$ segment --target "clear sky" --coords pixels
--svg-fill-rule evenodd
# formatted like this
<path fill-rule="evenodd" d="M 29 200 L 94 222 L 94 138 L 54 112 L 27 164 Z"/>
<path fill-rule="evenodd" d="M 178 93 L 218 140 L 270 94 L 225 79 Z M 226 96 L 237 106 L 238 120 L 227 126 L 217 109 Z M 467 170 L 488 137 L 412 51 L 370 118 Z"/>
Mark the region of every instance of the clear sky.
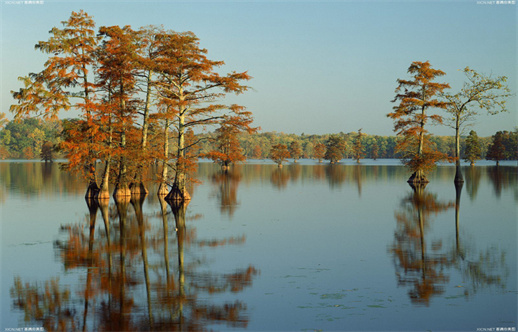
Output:
<path fill-rule="evenodd" d="M 34 49 L 34 44 L 49 37 L 48 31 L 68 18 L 72 11 L 84 10 L 93 17 L 98 26 L 131 25 L 134 29 L 147 25 L 162 25 L 167 29 L 194 32 L 208 51 L 209 59 L 226 61 L 225 71 L 248 71 L 253 78 L 249 83 L 253 90 L 228 100 L 245 106 L 254 113 L 255 122 L 262 130 L 301 134 L 319 134 L 357 131 L 361 127 L 366 134 L 393 135 L 393 122 L 385 116 L 392 110 L 397 78 L 408 78 L 407 70 L 412 61 L 430 61 L 431 65 L 448 73 L 438 81 L 450 83 L 454 92 L 462 86 L 464 75 L 458 70 L 467 66 L 486 74 L 509 76 L 509 87 L 517 93 L 517 4 L 498 1 L 282 1 L 68 1 L 43 0 L 37 5 L 15 0 L 1 0 L 1 42 L 2 50 L 1 111 L 6 113 L 13 100 L 8 91 L 20 88 L 17 77 L 41 70 L 46 57 Z M 482 136 L 492 135 L 498 130 L 511 130 L 518 125 L 517 105 L 515 96 L 508 100 L 509 113 L 494 116 L 480 115 L 474 129 Z M 452 128 L 432 128 L 435 134 L 453 135 Z"/>

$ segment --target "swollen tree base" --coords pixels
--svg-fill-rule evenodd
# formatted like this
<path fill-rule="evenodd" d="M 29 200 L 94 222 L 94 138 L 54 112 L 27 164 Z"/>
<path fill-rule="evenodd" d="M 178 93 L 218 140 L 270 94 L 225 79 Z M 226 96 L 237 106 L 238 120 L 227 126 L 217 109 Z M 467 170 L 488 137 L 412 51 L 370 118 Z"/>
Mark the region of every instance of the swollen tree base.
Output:
<path fill-rule="evenodd" d="M 168 195 L 169 194 L 169 190 L 166 183 L 162 182 L 159 186 L 157 191 L 157 195 L 163 197 Z"/>
<path fill-rule="evenodd" d="M 130 197 L 131 195 L 131 191 L 127 185 L 125 186 L 121 186 L 117 185 L 113 193 L 113 197 L 116 199 L 120 197 Z"/>
<path fill-rule="evenodd" d="M 101 200 L 106 200 L 110 198 L 110 194 L 108 190 L 106 189 L 101 189 L 96 195 L 96 199 Z"/>
<path fill-rule="evenodd" d="M 98 192 L 99 192 L 99 188 L 96 182 L 95 181 L 91 181 L 87 189 L 85 196 L 86 199 L 91 199 L 96 197 Z"/>
<path fill-rule="evenodd" d="M 187 190 L 180 190 L 176 184 L 175 183 L 171 189 L 171 190 L 165 198 L 168 201 L 190 201 L 191 198 Z"/>
<path fill-rule="evenodd" d="M 130 190 L 132 195 L 147 195 L 149 192 L 147 188 L 145 186 L 143 182 L 138 182 L 140 183 L 132 183 L 130 186 Z"/>
<path fill-rule="evenodd" d="M 464 181 L 461 169 L 460 170 L 460 166 L 457 165 L 456 168 L 456 172 L 454 180 L 455 183 L 463 183 Z"/>
<path fill-rule="evenodd" d="M 408 183 L 413 184 L 429 183 L 429 181 L 423 173 L 419 172 L 414 172 L 411 176 L 407 181 Z"/>

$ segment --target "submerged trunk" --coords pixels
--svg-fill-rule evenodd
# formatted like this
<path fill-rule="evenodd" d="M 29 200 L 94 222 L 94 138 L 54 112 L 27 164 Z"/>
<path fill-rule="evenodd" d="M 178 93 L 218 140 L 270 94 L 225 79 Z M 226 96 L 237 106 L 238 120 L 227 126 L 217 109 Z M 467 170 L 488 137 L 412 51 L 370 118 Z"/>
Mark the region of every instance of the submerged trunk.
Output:
<path fill-rule="evenodd" d="M 422 170 L 417 170 L 419 171 L 414 172 L 411 176 L 407 181 L 408 183 L 413 184 L 417 184 L 428 183 L 429 181 Z"/>
<path fill-rule="evenodd" d="M 91 179 L 87 188 L 87 191 L 84 198 L 89 199 L 95 198 L 97 194 L 99 191 L 99 187 L 96 182 L 94 178 L 92 181 Z"/>
<path fill-rule="evenodd" d="M 179 118 L 178 135 L 178 149 L 176 167 L 176 173 L 174 182 L 170 192 L 166 197 L 167 200 L 171 201 L 189 201 L 191 198 L 186 188 L 186 168 L 184 164 L 185 162 L 185 116 L 184 114 L 185 110 L 181 110 Z"/>

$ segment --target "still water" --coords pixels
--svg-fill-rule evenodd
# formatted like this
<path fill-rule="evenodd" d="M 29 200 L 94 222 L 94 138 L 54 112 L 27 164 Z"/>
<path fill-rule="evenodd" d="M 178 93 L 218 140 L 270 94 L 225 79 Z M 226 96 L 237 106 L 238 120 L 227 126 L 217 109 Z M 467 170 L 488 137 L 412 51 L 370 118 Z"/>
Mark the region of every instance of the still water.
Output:
<path fill-rule="evenodd" d="M 453 185 L 454 167 L 441 165 L 428 178 L 432 181 L 424 188 L 411 188 L 406 182 L 408 171 L 393 161 L 365 161 L 359 165 L 349 162 L 331 166 L 310 161 L 278 167 L 267 162 L 257 162 L 236 166 L 226 175 L 213 163 L 200 163 L 197 176 L 202 182 L 192 187 L 192 201 L 186 206 L 171 206 L 153 194 L 141 199 L 99 204 L 84 200 L 85 184 L 72 175 L 61 172 L 57 164 L 0 162 L 1 250 L 1 330 L 38 330 L 141 331 L 145 330 L 356 331 L 390 330 L 477 331 L 501 328 L 514 332 L 517 327 L 517 211 L 518 191 L 516 162 L 496 168 L 492 166 L 463 167 L 465 182 L 461 188 Z"/>

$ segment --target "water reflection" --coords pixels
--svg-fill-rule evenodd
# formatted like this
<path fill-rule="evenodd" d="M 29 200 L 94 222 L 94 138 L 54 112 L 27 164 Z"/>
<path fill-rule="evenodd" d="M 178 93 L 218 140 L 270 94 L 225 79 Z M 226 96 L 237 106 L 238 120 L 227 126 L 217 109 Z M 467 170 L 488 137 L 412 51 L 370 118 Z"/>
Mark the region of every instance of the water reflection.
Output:
<path fill-rule="evenodd" d="M 394 236 L 394 243 L 390 246 L 389 251 L 393 256 L 399 286 L 410 287 L 408 294 L 413 304 L 429 306 L 432 297 L 444 293 L 446 284 L 450 281 L 448 273 L 454 269 L 458 270 L 463 280 L 464 293 L 466 297 L 475 293 L 481 288 L 494 286 L 502 289 L 506 288 L 506 279 L 509 273 L 505 258 L 505 252 L 492 245 L 479 252 L 474 245 L 468 242 L 463 242 L 460 233 L 460 206 L 463 183 L 455 183 L 455 201 L 440 201 L 436 195 L 425 190 L 426 184 L 412 185 L 412 192 L 402 199 L 395 215 L 397 226 Z M 436 238 L 430 241 L 427 235 L 432 227 L 432 217 L 447 211 L 455 207 L 455 244 L 451 249 L 444 245 L 444 239 Z"/>
<path fill-rule="evenodd" d="M 277 167 L 279 168 L 273 170 L 271 174 L 270 180 L 274 187 L 275 187 L 280 190 L 286 188 L 289 182 L 290 176 L 290 175 L 289 171 L 284 168 L 285 167 L 281 168 Z"/>
<path fill-rule="evenodd" d="M 477 251 L 474 244 L 462 241 L 460 233 L 460 206 L 463 183 L 455 183 L 456 200 L 455 201 L 455 249 L 451 251 L 451 260 L 453 267 L 459 270 L 463 280 L 469 287 L 465 289 L 464 295 L 469 296 L 477 292 L 480 288 L 491 287 L 495 287 L 502 289 L 506 289 L 506 281 L 509 274 L 509 270 L 506 261 L 506 254 L 504 250 L 499 250 L 496 246 L 492 245 L 482 251 Z"/>
<path fill-rule="evenodd" d="M 227 171 L 219 171 L 214 174 L 211 179 L 212 183 L 217 189 L 215 197 L 216 196 L 220 203 L 220 210 L 222 214 L 226 214 L 231 217 L 238 205 L 237 194 L 237 190 L 239 186 L 239 182 L 241 181 L 241 175 L 238 168 L 234 167 Z"/>
<path fill-rule="evenodd" d="M 47 331 L 64 330 L 125 331 L 162 330 L 206 330 L 210 324 L 223 323 L 235 327 L 246 327 L 248 321 L 246 304 L 240 300 L 210 303 L 210 297 L 225 293 L 237 294 L 250 285 L 258 272 L 252 265 L 226 273 L 216 273 L 206 272 L 205 262 L 201 259 L 186 260 L 186 252 L 196 248 L 208 248 L 226 245 L 238 245 L 244 243 L 245 237 L 213 240 L 198 240 L 194 229 L 186 223 L 187 204 L 169 204 L 170 213 L 167 204 L 160 196 L 160 212 L 149 215 L 144 213 L 145 196 L 134 196 L 125 200 L 117 200 L 111 205 L 106 201 L 87 200 L 88 215 L 85 223 L 61 226 L 65 238 L 56 242 L 55 249 L 67 272 L 76 269 L 83 274 L 83 281 L 66 288 L 56 279 L 34 284 L 23 283 L 21 277 L 16 277 L 11 292 L 14 305 L 25 312 L 25 322 L 40 323 Z M 174 217 L 174 225 L 169 226 L 171 213 Z M 99 213 L 104 223 L 99 225 L 97 218 Z M 170 246 L 175 241 L 177 246 Z"/>
<path fill-rule="evenodd" d="M 200 163 L 198 176 L 206 187 L 196 193 L 190 205 L 172 205 L 155 195 L 115 201 L 83 201 L 84 184 L 58 169 L 57 165 L 0 163 L 0 196 L 3 190 L 6 229 L 11 230 L 2 247 L 12 269 L 3 269 L 4 292 L 12 291 L 6 306 L 13 305 L 8 317 L 10 326 L 43 326 L 48 330 L 209 330 L 213 329 L 290 330 L 314 329 L 339 330 L 346 326 L 353 330 L 397 329 L 410 312 L 421 326 L 406 326 L 406 330 L 441 329 L 433 317 L 444 312 L 444 303 L 452 306 L 450 321 L 460 321 L 450 329 L 462 330 L 462 324 L 472 319 L 467 309 L 475 308 L 486 314 L 476 322 L 477 326 L 489 326 L 497 321 L 514 319 L 504 310 L 516 312 L 516 291 L 507 285 L 516 281 L 514 203 L 518 196 L 516 167 L 477 167 L 466 169 L 464 185 L 452 186 L 454 167 L 439 167 L 431 174 L 429 187 L 406 188 L 407 171 L 401 166 L 303 164 L 299 162 L 281 168 L 267 164 L 238 164 L 226 175 L 213 163 Z M 53 251 L 59 266 L 49 258 L 45 276 L 39 276 L 38 251 L 45 246 L 35 240 L 54 241 L 58 235 Z M 38 225 L 50 229 L 43 236 L 30 230 Z M 13 209 L 21 206 L 32 213 L 26 217 Z M 425 310 L 409 308 L 408 304 L 431 307 Z M 273 208 L 263 208 L 275 200 L 282 202 Z M 259 271 L 254 264 L 261 264 L 262 278 L 257 282 Z M 60 225 L 62 218 L 76 223 Z M 79 221 L 77 211 L 87 212 Z M 41 204 L 48 204 L 49 208 L 42 212 Z M 398 283 L 392 282 L 395 271 Z"/>
<path fill-rule="evenodd" d="M 453 207 L 453 202 L 440 202 L 435 195 L 425 191 L 425 184 L 412 185 L 412 192 L 402 199 L 400 207 L 395 214 L 397 225 L 394 242 L 390 250 L 394 257 L 394 262 L 399 285 L 412 287 L 408 293 L 413 303 L 428 305 L 432 296 L 444 293 L 444 285 L 449 281 L 448 276 L 444 274 L 445 269 L 450 263 L 446 254 L 440 252 L 442 247 L 442 241 L 433 241 L 430 246 L 425 239 L 425 233 L 430 228 L 431 220 L 431 215 L 445 211 Z"/>

